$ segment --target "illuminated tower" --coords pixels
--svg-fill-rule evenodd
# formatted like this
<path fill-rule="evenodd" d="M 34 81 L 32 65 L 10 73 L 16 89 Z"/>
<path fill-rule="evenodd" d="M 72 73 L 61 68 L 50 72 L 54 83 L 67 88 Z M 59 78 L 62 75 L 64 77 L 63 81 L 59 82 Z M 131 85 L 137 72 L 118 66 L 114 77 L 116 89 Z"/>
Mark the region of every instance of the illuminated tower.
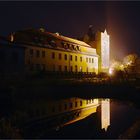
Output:
<path fill-rule="evenodd" d="M 110 38 L 105 29 L 104 33 L 102 32 L 98 32 L 97 31 L 95 40 L 96 42 L 96 46 L 97 52 L 99 56 L 99 72 L 107 72 L 108 74 L 109 70 L 109 66 L 110 54 Z"/>

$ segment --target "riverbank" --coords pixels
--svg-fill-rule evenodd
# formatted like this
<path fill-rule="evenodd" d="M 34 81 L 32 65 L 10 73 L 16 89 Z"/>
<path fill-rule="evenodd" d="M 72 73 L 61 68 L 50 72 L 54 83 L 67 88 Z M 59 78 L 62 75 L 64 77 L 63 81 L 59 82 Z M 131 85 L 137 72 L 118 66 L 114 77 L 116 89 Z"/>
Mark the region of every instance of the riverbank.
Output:
<path fill-rule="evenodd" d="M 4 96 L 6 96 L 2 98 L 8 99 L 11 98 L 15 100 L 18 99 L 30 99 L 32 100 L 36 98 L 37 99 L 45 98 L 49 100 L 51 98 L 56 99 L 73 97 L 90 98 L 96 97 L 107 98 L 127 99 L 134 100 L 139 100 L 140 98 L 140 80 L 132 79 L 122 80 L 118 80 L 102 78 L 79 78 L 81 79 L 75 78 L 62 79 L 50 78 L 49 79 L 43 78 L 34 78 L 32 79 L 18 79 L 1 81 L 0 84 L 0 97 Z"/>

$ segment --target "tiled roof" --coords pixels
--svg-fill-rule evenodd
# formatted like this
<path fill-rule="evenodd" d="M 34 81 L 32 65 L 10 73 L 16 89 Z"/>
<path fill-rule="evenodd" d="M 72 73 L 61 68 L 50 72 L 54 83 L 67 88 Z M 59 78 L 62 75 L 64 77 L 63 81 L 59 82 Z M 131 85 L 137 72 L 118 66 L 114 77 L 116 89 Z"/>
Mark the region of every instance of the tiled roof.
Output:
<path fill-rule="evenodd" d="M 84 42 L 79 40 L 67 37 L 60 35 L 59 35 L 55 33 L 45 32 L 48 34 L 53 36 L 58 39 L 69 42 L 74 43 L 78 45 L 82 45 L 86 47 L 91 47 L 91 46 Z"/>

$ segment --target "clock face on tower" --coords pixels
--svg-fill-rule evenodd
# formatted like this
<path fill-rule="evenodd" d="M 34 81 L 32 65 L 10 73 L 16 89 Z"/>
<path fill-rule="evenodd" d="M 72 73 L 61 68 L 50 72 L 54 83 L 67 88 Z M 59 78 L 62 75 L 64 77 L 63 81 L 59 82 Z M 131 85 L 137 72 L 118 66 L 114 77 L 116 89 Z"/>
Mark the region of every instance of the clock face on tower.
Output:
<path fill-rule="evenodd" d="M 109 36 L 105 33 L 101 33 L 101 67 L 104 68 L 109 68 Z"/>

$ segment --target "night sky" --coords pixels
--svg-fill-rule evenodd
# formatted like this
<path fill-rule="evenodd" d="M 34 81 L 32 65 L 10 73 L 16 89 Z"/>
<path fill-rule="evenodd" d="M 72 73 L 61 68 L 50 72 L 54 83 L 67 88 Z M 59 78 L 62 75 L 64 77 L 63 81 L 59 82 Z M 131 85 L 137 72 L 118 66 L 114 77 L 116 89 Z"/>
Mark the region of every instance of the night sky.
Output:
<path fill-rule="evenodd" d="M 102 2 L 88 1 L 90 2 L 82 1 L 78 1 L 76 2 L 72 1 L 66 2 L 68 1 L 51 1 L 53 2 L 46 1 L 38 2 L 40 1 L 32 2 L 26 2 L 28 1 L 20 2 L 0 2 L 0 35 L 6 35 L 10 33 L 15 31 L 20 30 L 27 28 L 37 28 L 44 27 L 47 31 L 52 32 L 58 32 L 65 36 L 76 38 L 82 37 L 86 33 L 88 29 L 89 25 L 93 25 L 95 31 L 99 30 L 103 31 L 106 27 L 108 33 L 110 34 L 111 40 L 111 56 L 115 58 L 121 59 L 122 58 L 129 53 L 136 53 L 140 55 L 140 2 L 131 2 L 133 1 L 125 2 L 120 1 L 116 2 Z"/>

